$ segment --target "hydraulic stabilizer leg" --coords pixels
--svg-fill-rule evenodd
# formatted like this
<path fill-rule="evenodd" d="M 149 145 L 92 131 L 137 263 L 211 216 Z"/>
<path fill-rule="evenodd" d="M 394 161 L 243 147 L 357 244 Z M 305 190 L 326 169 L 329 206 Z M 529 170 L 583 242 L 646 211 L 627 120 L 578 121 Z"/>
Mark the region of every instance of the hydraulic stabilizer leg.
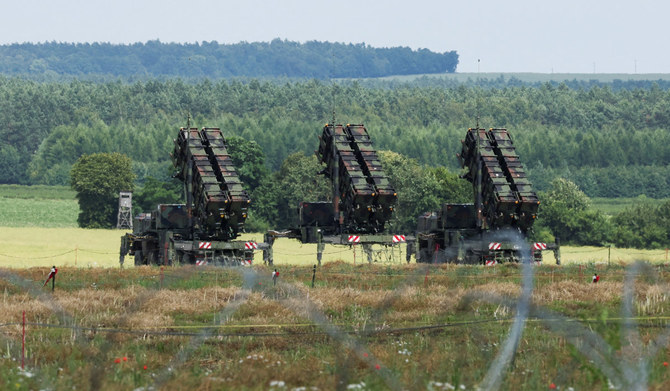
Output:
<path fill-rule="evenodd" d="M 414 254 L 415 250 L 415 242 L 413 241 L 409 241 L 407 242 L 406 255 L 406 261 L 408 264 L 410 263 L 412 254 Z"/>
<path fill-rule="evenodd" d="M 323 234 L 321 230 L 318 230 L 318 234 L 317 235 L 318 239 L 317 246 L 317 257 L 318 265 L 321 266 L 322 254 L 325 248 L 325 244 L 323 242 Z"/>
<path fill-rule="evenodd" d="M 263 258 L 264 264 L 271 265 L 269 266 L 273 265 L 273 246 L 275 239 L 276 238 L 272 235 L 267 234 L 269 233 L 265 233 L 264 236 L 264 242 L 268 245 L 267 248 L 263 248 Z"/>
<path fill-rule="evenodd" d="M 373 261 L 372 249 L 372 245 L 368 243 L 364 243 L 363 245 L 363 249 L 367 256 L 368 263 L 370 263 L 370 265 Z"/>
<path fill-rule="evenodd" d="M 322 256 L 325 245 L 323 242 L 319 241 L 319 243 L 317 243 L 317 261 L 319 266 L 321 266 Z"/>

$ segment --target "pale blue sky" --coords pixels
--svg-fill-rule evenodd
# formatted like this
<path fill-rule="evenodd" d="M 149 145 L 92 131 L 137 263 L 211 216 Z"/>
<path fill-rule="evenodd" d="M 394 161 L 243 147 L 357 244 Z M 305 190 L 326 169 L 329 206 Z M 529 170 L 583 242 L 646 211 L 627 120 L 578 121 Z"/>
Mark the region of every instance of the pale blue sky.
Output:
<path fill-rule="evenodd" d="M 0 25 L 0 44 L 43 41 L 133 43 L 156 39 L 166 42 L 195 42 L 216 40 L 221 43 L 264 41 L 280 38 L 303 42 L 311 40 L 365 43 L 378 47 L 405 46 L 442 52 L 456 50 L 460 56 L 459 72 L 476 72 L 478 68 L 482 72 L 593 73 L 645 73 L 670 73 L 670 53 L 668 49 L 670 2 L 645 0 L 630 1 L 612 0 L 527 0 L 513 1 L 476 0 L 449 1 L 426 0 L 398 1 L 341 0 L 328 2 L 315 0 L 240 0 L 236 1 L 188 0 L 0 0 L 3 19 Z"/>

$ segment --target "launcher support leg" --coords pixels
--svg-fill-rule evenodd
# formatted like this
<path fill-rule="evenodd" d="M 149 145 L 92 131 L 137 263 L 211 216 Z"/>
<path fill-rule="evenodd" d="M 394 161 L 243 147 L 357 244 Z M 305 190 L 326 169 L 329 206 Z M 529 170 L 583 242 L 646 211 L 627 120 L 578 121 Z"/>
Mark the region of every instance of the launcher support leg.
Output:
<path fill-rule="evenodd" d="M 370 263 L 370 265 L 373 261 L 372 256 L 372 245 L 368 243 L 364 243 L 363 245 L 363 249 L 367 256 L 368 263 Z"/>
<path fill-rule="evenodd" d="M 415 242 L 413 241 L 409 241 L 407 242 L 406 255 L 406 260 L 408 264 L 410 263 L 412 254 L 414 254 L 415 250 Z"/>
<path fill-rule="evenodd" d="M 264 242 L 268 244 L 267 248 L 263 248 L 263 258 L 264 264 L 273 265 L 273 246 L 275 239 L 275 237 L 266 233 L 265 235 L 264 233 Z"/>
<path fill-rule="evenodd" d="M 317 261 L 319 266 L 321 266 L 322 255 L 325 248 L 325 243 L 324 243 L 321 241 L 320 240 L 317 244 Z"/>

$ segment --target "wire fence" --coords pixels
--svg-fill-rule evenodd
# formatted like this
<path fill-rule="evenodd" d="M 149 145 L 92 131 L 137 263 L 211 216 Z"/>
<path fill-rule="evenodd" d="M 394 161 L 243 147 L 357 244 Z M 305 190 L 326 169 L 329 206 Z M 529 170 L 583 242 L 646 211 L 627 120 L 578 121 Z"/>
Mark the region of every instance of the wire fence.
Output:
<path fill-rule="evenodd" d="M 239 325 L 231 324 L 223 324 L 177 325 L 145 327 L 140 329 L 84 326 L 80 325 L 68 325 L 39 322 L 13 322 L 0 324 L 0 329 L 15 326 L 26 326 L 40 328 L 71 330 L 79 332 L 108 333 L 139 335 L 190 337 L 201 335 L 203 330 L 215 331 L 229 329 L 249 329 L 264 328 L 291 329 L 291 331 L 279 332 L 215 332 L 208 334 L 207 338 L 232 337 L 267 337 L 320 336 L 327 335 L 327 332 L 318 329 L 320 325 L 312 323 L 296 323 Z M 503 324 L 513 322 L 513 317 L 502 317 L 434 324 L 414 324 L 401 327 L 391 327 L 387 324 L 382 328 L 368 328 L 356 330 L 340 329 L 341 332 L 357 336 L 371 336 L 385 334 L 398 334 L 419 332 L 450 328 L 466 327 L 491 323 Z M 570 321 L 585 323 L 602 323 L 617 324 L 623 321 L 633 321 L 640 325 L 648 327 L 666 327 L 670 321 L 670 316 L 641 316 L 637 317 L 613 317 L 585 318 Z M 527 323 L 564 322 L 563 318 L 528 318 Z M 295 331 L 294 328 L 311 328 L 315 330 Z M 198 332 L 174 331 L 197 328 Z M 343 327 L 350 326 L 350 324 L 343 324 L 333 323 L 334 326 Z"/>
<path fill-rule="evenodd" d="M 178 269 L 142 268 L 129 282 L 169 289 L 183 286 L 228 285 L 238 288 L 238 296 L 228 301 L 214 319 L 231 319 L 255 290 L 288 309 L 302 314 L 307 321 L 300 323 L 237 324 L 226 322 L 215 324 L 194 321 L 190 324 L 156 326 L 151 328 L 96 327 L 78 323 L 58 305 L 57 296 L 44 294 L 40 289 L 41 282 L 22 277 L 19 273 L 3 272 L 2 279 L 44 302 L 57 318 L 58 322 L 16 322 L 0 324 L 0 328 L 8 338 L 16 338 L 16 327 L 28 326 L 28 333 L 39 333 L 40 329 L 64 330 L 73 336 L 70 342 L 82 345 L 82 351 L 88 352 L 90 338 L 74 338 L 81 333 L 120 334 L 143 336 L 170 336 L 189 339 L 170 361 L 164 365 L 164 370 L 153 378 L 150 388 L 160 388 L 170 377 L 174 369 L 182 365 L 204 341 L 214 338 L 290 338 L 327 337 L 337 346 L 350 350 L 369 367 L 374 368 L 388 389 L 406 389 L 392 370 L 385 370 L 382 362 L 373 357 L 367 345 L 373 342 L 366 337 L 387 334 L 415 334 L 451 328 L 466 328 L 495 323 L 504 324 L 510 331 L 504 342 L 513 350 L 501 347 L 481 383 L 483 389 L 498 389 L 489 379 L 498 379 L 508 370 L 510 357 L 514 356 L 524 324 L 540 324 L 560 336 L 581 339 L 574 346 L 614 383 L 626 389 L 630 381 L 618 374 L 612 366 L 629 364 L 625 359 L 613 363 L 597 361 L 598 356 L 611 355 L 610 346 L 591 330 L 595 324 L 620 325 L 628 330 L 631 326 L 662 329 L 659 338 L 666 337 L 670 316 L 631 316 L 625 305 L 620 317 L 599 316 L 591 319 L 569 319 L 547 310 L 531 308 L 528 298 L 534 288 L 539 289 L 549 281 L 583 279 L 592 270 L 602 271 L 606 278 L 624 281 L 623 303 L 630 302 L 631 281 L 640 276 L 670 271 L 667 265 L 641 266 L 630 268 L 593 264 L 577 267 L 535 266 L 528 262 L 520 265 L 502 265 L 491 267 L 418 265 L 407 268 L 353 268 L 345 270 L 321 268 L 315 274 L 305 267 L 279 266 L 282 278 L 282 294 L 277 296 L 271 288 L 269 268 L 257 267 L 251 268 L 183 267 Z M 316 276 L 320 284 L 346 287 L 364 284 L 366 278 L 382 281 L 366 285 L 375 289 L 391 289 L 435 282 L 448 286 L 454 280 L 462 286 L 475 285 L 492 281 L 513 281 L 523 288 L 520 299 L 513 298 L 477 296 L 473 299 L 510 307 L 515 317 L 488 317 L 441 323 L 432 317 L 433 322 L 400 324 L 384 323 L 384 327 L 378 327 L 386 310 L 390 309 L 400 295 L 392 295 L 377 308 L 371 316 L 368 327 L 334 322 L 321 310 L 310 304 L 309 294 L 297 286 Z M 158 293 L 157 289 L 148 291 L 136 297 L 134 305 L 123 309 L 122 318 L 130 315 Z M 67 278 L 58 279 L 59 289 L 76 289 L 89 283 Z M 104 278 L 124 271 L 98 273 L 95 283 L 119 285 L 113 278 Z M 108 356 L 115 343 L 111 343 L 95 356 Z M 346 376 L 346 365 L 337 364 L 338 376 Z M 646 381 L 648 374 L 642 369 L 634 377 Z M 96 369 L 103 373 L 108 369 L 101 365 Z M 655 346 L 665 346 L 660 339 Z M 49 377 L 47 371 L 40 376 Z M 269 282 L 261 287 L 262 280 Z M 536 284 L 528 284 L 529 278 Z"/>

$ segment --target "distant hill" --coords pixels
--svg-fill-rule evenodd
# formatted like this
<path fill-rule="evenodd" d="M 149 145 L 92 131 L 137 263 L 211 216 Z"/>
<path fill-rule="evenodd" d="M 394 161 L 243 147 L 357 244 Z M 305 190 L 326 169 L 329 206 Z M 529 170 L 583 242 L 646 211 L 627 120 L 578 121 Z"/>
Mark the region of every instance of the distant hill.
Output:
<path fill-rule="evenodd" d="M 455 51 L 436 53 L 426 49 L 413 50 L 407 47 L 376 48 L 363 44 L 349 44 L 312 41 L 304 43 L 276 39 L 270 42 L 259 42 L 231 44 L 220 44 L 215 41 L 190 44 L 166 43 L 155 41 L 125 45 L 102 43 L 29 43 L 0 45 L 0 74 L 25 76 L 51 79 L 61 76 L 74 76 L 79 77 L 87 75 L 135 78 L 177 77 L 190 78 L 219 78 L 242 77 L 256 78 L 273 77 L 308 78 L 366 78 L 402 75 L 455 72 L 458 62 L 458 55 Z"/>

